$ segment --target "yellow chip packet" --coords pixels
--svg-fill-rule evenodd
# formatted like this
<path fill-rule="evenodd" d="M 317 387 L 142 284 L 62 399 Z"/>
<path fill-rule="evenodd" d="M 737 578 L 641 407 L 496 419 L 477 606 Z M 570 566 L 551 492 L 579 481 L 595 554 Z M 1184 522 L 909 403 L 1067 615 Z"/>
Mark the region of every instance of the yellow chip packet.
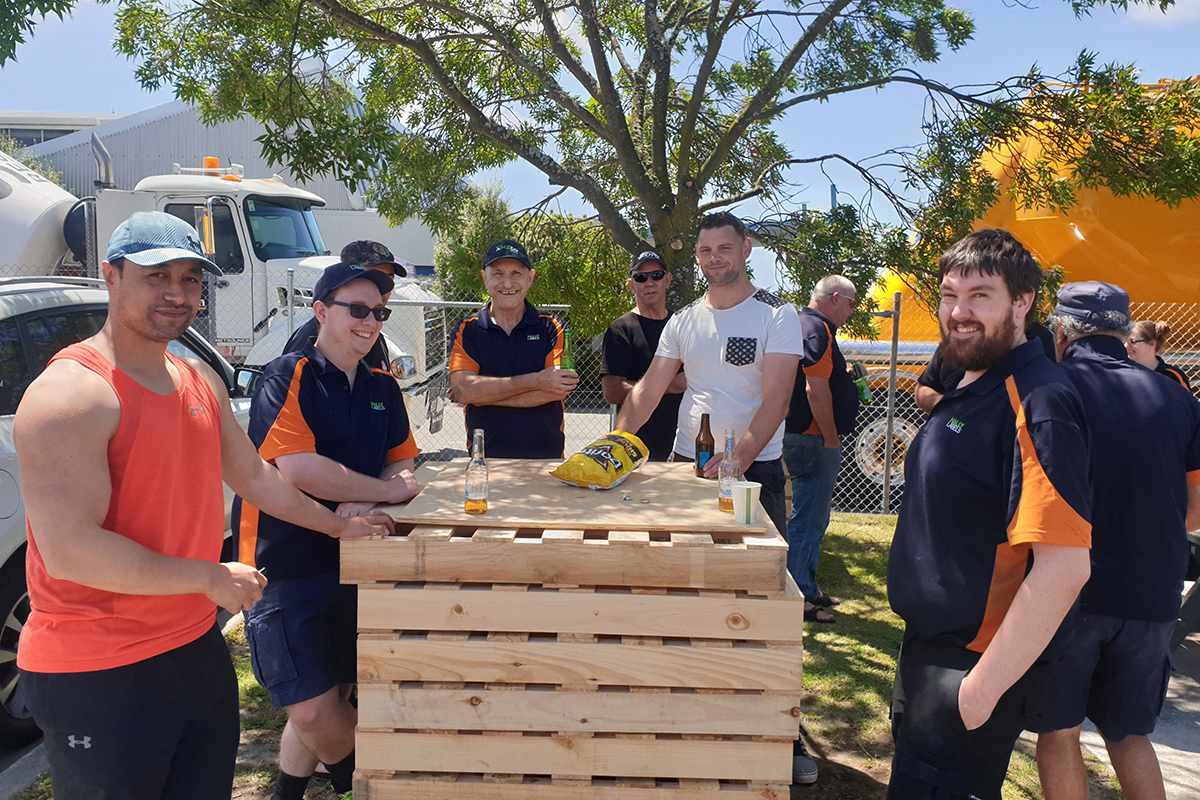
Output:
<path fill-rule="evenodd" d="M 555 468 L 549 473 L 565 484 L 596 490 L 610 489 L 620 484 L 648 459 L 648 449 L 637 436 L 620 430 L 615 430 L 590 444 Z"/>

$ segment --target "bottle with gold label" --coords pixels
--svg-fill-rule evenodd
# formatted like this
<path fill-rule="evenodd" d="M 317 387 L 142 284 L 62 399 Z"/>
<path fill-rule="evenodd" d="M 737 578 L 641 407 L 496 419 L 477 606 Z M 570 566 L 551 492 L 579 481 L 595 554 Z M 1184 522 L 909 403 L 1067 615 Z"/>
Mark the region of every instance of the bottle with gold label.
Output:
<path fill-rule="evenodd" d="M 733 429 L 726 429 L 725 434 L 725 449 L 719 467 L 719 510 L 729 513 L 733 513 L 733 484 L 742 480 L 742 469 L 735 453 L 735 435 Z"/>
<path fill-rule="evenodd" d="M 467 514 L 477 515 L 486 513 L 488 509 L 488 469 L 484 452 L 484 430 L 474 428 L 471 458 L 466 471 L 465 486 L 465 510 Z"/>
<path fill-rule="evenodd" d="M 703 477 L 704 468 L 715 452 L 715 441 L 711 432 L 708 413 L 702 413 L 701 418 L 700 429 L 695 441 L 695 472 L 698 477 Z"/>

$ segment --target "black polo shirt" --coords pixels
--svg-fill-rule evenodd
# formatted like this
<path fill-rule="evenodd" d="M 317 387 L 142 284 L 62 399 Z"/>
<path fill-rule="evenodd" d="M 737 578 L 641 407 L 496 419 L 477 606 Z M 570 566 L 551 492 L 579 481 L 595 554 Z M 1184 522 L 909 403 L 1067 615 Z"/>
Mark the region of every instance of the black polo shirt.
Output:
<path fill-rule="evenodd" d="M 352 392 L 345 374 L 310 344 L 298 351 L 282 355 L 267 366 L 263 380 L 252 401 L 248 434 L 262 458 L 272 464 L 281 455 L 315 452 L 361 474 L 378 477 L 386 464 L 417 456 L 418 451 L 410 429 L 401 389 L 390 372 L 370 369 L 359 361 Z M 338 570 L 339 550 L 337 539 L 269 516 L 240 498 L 235 499 L 233 524 L 239 561 L 261 568 L 270 580 L 300 578 Z M 315 498 L 332 511 L 340 502 Z"/>
<path fill-rule="evenodd" d="M 951 365 L 942 359 L 942 353 L 940 343 L 918 380 L 918 384 L 928 387 L 941 394 L 956 386 L 965 373 L 962 369 Z M 1042 345 L 1048 359 L 1056 363 L 1057 357 L 1053 335 L 1046 327 L 1038 323 L 1034 323 L 1026 328 L 1027 340 L 1037 339 Z"/>
<path fill-rule="evenodd" d="M 1191 388 L 1189 379 L 1183 371 L 1176 367 L 1166 364 L 1162 358 L 1156 356 L 1157 361 L 1157 365 L 1154 371 L 1159 374 L 1166 376 L 1178 382 L 1186 389 L 1190 392 Z"/>
<path fill-rule="evenodd" d="M 480 311 L 462 320 L 451 333 L 449 344 L 449 372 L 465 370 L 484 376 L 513 377 L 560 366 L 563 348 L 561 323 L 554 316 L 541 312 L 526 300 L 524 314 L 510 335 L 490 319 L 490 303 Z M 476 428 L 484 429 L 486 453 L 488 457 L 547 459 L 562 457 L 565 443 L 563 402 L 557 401 L 529 408 L 515 408 L 493 405 L 466 405 L 466 450 L 470 451 L 471 433 Z"/>
<path fill-rule="evenodd" d="M 1124 344 L 1116 337 L 1099 335 L 1078 339 L 1067 347 L 1061 367 L 1080 394 L 1092 439 L 1093 498 L 1092 575 L 1080 595 L 1081 608 L 1095 614 L 1150 621 L 1171 621 L 1177 619 L 1189 553 L 1186 522 L 1188 484 L 1200 484 L 1200 404 L 1173 378 L 1165 379 L 1129 360 Z"/>
<path fill-rule="evenodd" d="M 604 334 L 600 375 L 615 375 L 635 383 L 642 378 L 653 360 L 662 333 L 671 315 L 661 320 L 646 318 L 631 310 L 614 321 Z M 679 410 L 683 397 L 682 393 L 665 393 L 648 420 L 636 434 L 648 448 L 651 460 L 665 461 L 673 452 Z"/>
<path fill-rule="evenodd" d="M 848 435 L 853 431 L 859 406 L 858 392 L 836 340 L 836 328 L 829 319 L 818 311 L 809 307 L 798 308 L 803 335 L 803 355 L 796 378 L 785 426 L 785 433 L 808 434 L 821 434 L 812 414 L 807 395 L 806 377 L 811 376 L 829 379 L 835 425 L 839 436 Z"/>
<path fill-rule="evenodd" d="M 319 323 L 315 316 L 308 320 L 293 332 L 292 336 L 286 342 L 283 349 L 284 354 L 299 351 L 316 339 L 319 332 Z M 382 332 L 376 339 L 367 355 L 363 359 L 370 368 L 390 371 L 390 365 Z"/>
<path fill-rule="evenodd" d="M 1088 478 L 1088 445 L 1082 405 L 1073 385 L 1045 355 L 1041 342 L 1027 341 L 972 383 L 946 393 L 916 437 L 905 458 L 905 494 L 889 559 L 888 590 L 890 605 L 918 635 L 945 638 L 977 652 L 984 652 L 1003 620 L 1032 560 L 1032 543 L 1086 547 L 1090 545 L 1091 488 Z"/>

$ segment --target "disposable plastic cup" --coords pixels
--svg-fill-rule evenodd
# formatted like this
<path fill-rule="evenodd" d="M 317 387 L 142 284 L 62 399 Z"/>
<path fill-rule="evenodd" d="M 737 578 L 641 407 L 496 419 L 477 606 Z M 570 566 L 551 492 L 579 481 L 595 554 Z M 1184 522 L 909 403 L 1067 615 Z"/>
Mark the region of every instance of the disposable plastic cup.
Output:
<path fill-rule="evenodd" d="M 742 524 L 752 524 L 756 521 L 761 489 L 761 484 L 753 481 L 740 481 L 733 484 L 732 491 L 735 521 Z"/>

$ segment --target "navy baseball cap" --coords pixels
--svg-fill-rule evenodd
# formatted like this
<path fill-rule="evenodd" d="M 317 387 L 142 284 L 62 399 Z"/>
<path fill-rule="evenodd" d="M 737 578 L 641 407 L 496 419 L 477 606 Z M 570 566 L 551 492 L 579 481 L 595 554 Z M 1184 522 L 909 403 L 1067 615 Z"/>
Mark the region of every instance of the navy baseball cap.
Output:
<path fill-rule="evenodd" d="M 506 258 L 515 260 L 532 270 L 531 262 L 524 247 L 519 243 L 510 239 L 504 239 L 490 246 L 484 258 L 483 265 L 485 269 L 495 262 Z"/>
<path fill-rule="evenodd" d="M 195 228 L 177 217 L 161 212 L 136 212 L 119 225 L 110 238 L 106 258 L 110 264 L 118 259 L 125 259 L 140 266 L 151 267 L 175 260 L 186 259 L 200 261 L 205 270 L 219 276 L 223 274 L 222 270 L 204 255 L 199 236 Z"/>
<path fill-rule="evenodd" d="M 642 264 L 649 262 L 656 262 L 661 265 L 665 271 L 667 266 L 664 260 L 656 253 L 652 251 L 645 251 L 635 257 L 630 266 L 630 272 L 631 276 Z"/>
<path fill-rule="evenodd" d="M 360 265 L 340 262 L 326 268 L 322 276 L 317 282 L 313 292 L 313 300 L 323 302 L 332 292 L 352 281 L 359 279 L 366 279 L 372 281 L 378 288 L 381 294 L 388 294 L 394 290 L 394 279 L 383 272 L 375 269 L 368 269 Z"/>
<path fill-rule="evenodd" d="M 1054 314 L 1061 316 L 1069 316 L 1096 325 L 1114 327 L 1112 318 L 1104 318 L 1105 313 L 1123 316 L 1127 323 L 1129 316 L 1129 297 L 1126 291 L 1115 285 L 1097 281 L 1087 281 L 1064 284 L 1057 293 L 1057 304 Z"/>
<path fill-rule="evenodd" d="M 341 262 L 355 264 L 365 267 L 375 267 L 387 265 L 392 267 L 395 275 L 399 277 L 407 277 L 409 265 L 396 259 L 388 248 L 381 243 L 369 240 L 359 240 L 350 243 L 343 248 L 340 254 Z"/>

